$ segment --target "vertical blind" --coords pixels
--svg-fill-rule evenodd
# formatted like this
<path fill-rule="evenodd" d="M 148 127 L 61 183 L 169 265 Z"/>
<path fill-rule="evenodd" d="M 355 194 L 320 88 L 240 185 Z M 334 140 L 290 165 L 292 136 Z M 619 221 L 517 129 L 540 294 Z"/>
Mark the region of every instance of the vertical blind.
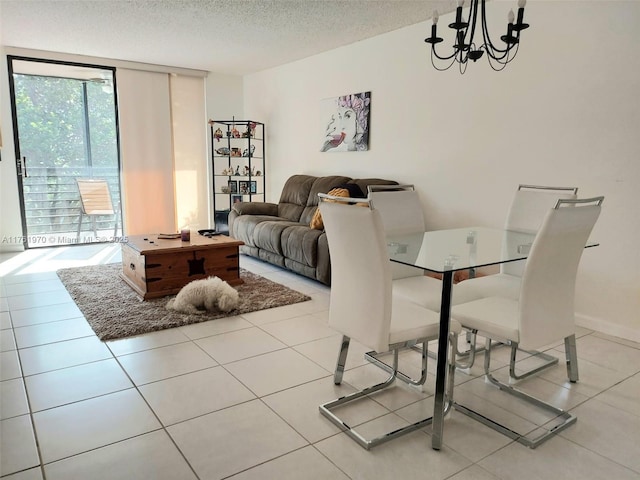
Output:
<path fill-rule="evenodd" d="M 206 157 L 206 124 L 204 82 L 203 78 L 117 68 L 119 129 L 121 145 L 123 214 L 124 230 L 127 235 L 174 232 L 180 227 L 206 228 L 208 224 Z"/>
<path fill-rule="evenodd" d="M 207 143 L 206 138 L 207 132 L 204 79 L 200 77 L 177 75 L 173 74 L 169 77 L 171 98 L 172 128 L 174 163 L 175 193 L 177 224 L 178 229 L 187 227 L 193 230 L 208 228 L 210 215 L 209 208 L 207 157 Z"/>

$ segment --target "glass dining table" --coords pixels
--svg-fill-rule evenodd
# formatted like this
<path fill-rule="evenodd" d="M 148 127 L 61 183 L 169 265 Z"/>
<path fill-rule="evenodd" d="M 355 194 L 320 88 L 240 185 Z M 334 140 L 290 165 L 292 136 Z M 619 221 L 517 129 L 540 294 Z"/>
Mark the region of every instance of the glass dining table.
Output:
<path fill-rule="evenodd" d="M 453 280 L 454 272 L 468 270 L 473 272 L 478 268 L 525 260 L 528 255 L 535 238 L 535 232 L 525 232 L 483 227 L 466 227 L 461 228 L 422 232 L 411 234 L 387 236 L 388 253 L 391 261 L 420 268 L 426 271 L 442 274 L 442 286 L 439 333 L 433 420 L 432 449 L 440 450 L 442 444 L 445 408 L 445 391 L 448 351 L 449 345 L 448 341 Z"/>

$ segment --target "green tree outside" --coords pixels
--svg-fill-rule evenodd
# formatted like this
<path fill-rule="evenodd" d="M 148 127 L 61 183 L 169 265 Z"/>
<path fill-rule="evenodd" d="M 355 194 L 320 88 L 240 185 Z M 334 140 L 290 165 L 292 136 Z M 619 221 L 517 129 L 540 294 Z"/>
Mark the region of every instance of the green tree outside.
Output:
<path fill-rule="evenodd" d="M 119 175 L 114 93 L 111 88 L 104 88 L 104 83 L 63 78 L 16 74 L 14 78 L 16 106 L 21 155 L 26 158 L 27 177 L 23 178 L 23 185 L 28 235 L 76 231 L 79 219 L 79 198 L 74 178 L 100 177 L 109 179 L 113 199 L 119 199 Z M 105 216 L 99 228 L 113 228 L 113 217 Z M 84 91 L 85 83 L 87 96 L 87 116 L 85 116 Z"/>

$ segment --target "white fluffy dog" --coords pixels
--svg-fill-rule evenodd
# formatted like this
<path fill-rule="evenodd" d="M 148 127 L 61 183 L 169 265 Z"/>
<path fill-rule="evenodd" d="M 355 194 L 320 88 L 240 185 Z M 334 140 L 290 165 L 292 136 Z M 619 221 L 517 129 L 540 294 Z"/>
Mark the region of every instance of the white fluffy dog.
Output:
<path fill-rule="evenodd" d="M 165 308 L 187 314 L 201 314 L 205 312 L 214 310 L 216 306 L 218 310 L 225 312 L 235 309 L 239 301 L 239 295 L 237 291 L 226 282 L 215 276 L 212 276 L 207 278 L 193 281 L 189 283 L 182 288 L 174 299 L 169 300 Z"/>

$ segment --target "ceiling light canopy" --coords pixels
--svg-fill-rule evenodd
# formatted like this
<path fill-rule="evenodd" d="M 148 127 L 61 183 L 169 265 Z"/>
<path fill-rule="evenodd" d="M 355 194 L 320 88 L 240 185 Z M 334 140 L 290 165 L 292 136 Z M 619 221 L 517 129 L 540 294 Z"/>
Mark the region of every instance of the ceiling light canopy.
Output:
<path fill-rule="evenodd" d="M 455 30 L 455 42 L 453 46 L 453 52 L 447 56 L 442 56 L 436 52 L 436 44 L 443 42 L 443 38 L 437 36 L 437 25 L 439 16 L 436 10 L 433 14 L 433 24 L 431 30 L 431 36 L 424 40 L 431 45 L 431 62 L 436 70 L 445 70 L 458 62 L 461 74 L 465 72 L 469 60 L 476 61 L 486 54 L 486 58 L 493 69 L 497 71 L 501 70 L 511 61 L 515 58 L 518 50 L 521 31 L 530 26 L 523 22 L 524 8 L 527 0 L 518 0 L 518 7 L 517 22 L 513 9 L 508 13 L 507 33 L 499 37 L 503 44 L 495 45 L 490 38 L 486 19 L 485 0 L 472 0 L 467 19 L 463 22 L 462 11 L 465 0 L 458 0 L 455 22 L 449 24 L 449 28 Z M 476 44 L 474 38 L 477 27 L 482 29 L 482 44 Z M 477 25 L 477 18 L 480 11 L 480 25 Z"/>

